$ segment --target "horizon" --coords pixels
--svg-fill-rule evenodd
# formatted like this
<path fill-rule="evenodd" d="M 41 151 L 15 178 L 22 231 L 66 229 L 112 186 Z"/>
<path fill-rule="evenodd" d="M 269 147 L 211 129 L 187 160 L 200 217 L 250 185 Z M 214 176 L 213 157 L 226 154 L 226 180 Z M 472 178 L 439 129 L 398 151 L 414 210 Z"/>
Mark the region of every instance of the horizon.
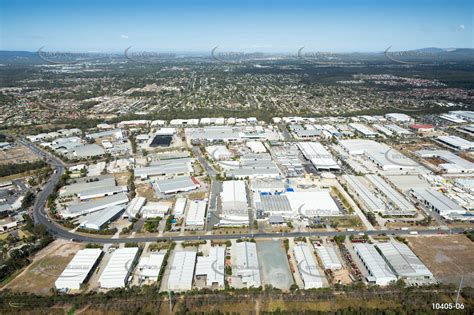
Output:
<path fill-rule="evenodd" d="M 299 0 L 292 2 L 278 0 L 269 5 L 264 1 L 233 1 L 224 3 L 212 0 L 190 1 L 163 1 L 158 3 L 142 0 L 131 3 L 124 1 L 80 1 L 74 0 L 66 2 L 51 0 L 39 3 L 32 0 L 21 0 L 13 3 L 1 2 L 2 13 L 0 51 L 25 51 L 36 52 L 41 46 L 50 51 L 119 53 L 131 45 L 136 51 L 161 51 L 207 53 L 216 46 L 225 51 L 277 53 L 290 53 L 304 46 L 309 51 L 328 51 L 342 53 L 366 53 L 383 51 L 390 46 L 396 51 L 415 50 L 427 47 L 460 48 L 473 48 L 472 16 L 473 5 L 470 1 L 460 0 L 447 2 L 441 0 L 412 2 L 405 0 L 394 3 L 382 3 L 372 0 L 326 2 L 322 1 Z"/>

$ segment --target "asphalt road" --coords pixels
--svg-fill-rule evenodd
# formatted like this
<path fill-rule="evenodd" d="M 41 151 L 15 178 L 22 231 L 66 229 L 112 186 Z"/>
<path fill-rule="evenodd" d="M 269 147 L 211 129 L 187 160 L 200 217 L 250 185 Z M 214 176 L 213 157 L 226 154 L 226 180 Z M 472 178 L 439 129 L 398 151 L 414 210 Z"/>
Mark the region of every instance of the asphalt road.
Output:
<path fill-rule="evenodd" d="M 47 229 L 56 238 L 68 239 L 79 242 L 111 244 L 112 243 L 141 242 L 154 242 L 160 240 L 180 241 L 201 240 L 215 240 L 245 238 L 275 238 L 298 237 L 326 236 L 331 237 L 339 235 L 343 235 L 347 236 L 359 234 L 361 231 L 333 231 L 311 232 L 271 233 L 249 233 L 222 235 L 199 235 L 167 236 L 157 237 L 159 236 L 139 237 L 116 238 L 102 237 L 98 235 L 85 236 L 70 232 L 59 225 L 50 220 L 45 212 L 44 208 L 48 197 L 53 191 L 65 169 L 64 164 L 60 160 L 46 152 L 42 151 L 26 141 L 19 141 L 24 145 L 31 149 L 34 153 L 47 160 L 56 170 L 49 181 L 38 195 L 33 206 L 33 217 L 35 224 L 43 224 Z M 432 235 L 441 233 L 454 234 L 465 232 L 463 229 L 442 230 L 430 229 L 417 230 L 419 235 Z M 363 231 L 366 235 L 376 235 L 380 234 L 395 235 L 410 235 L 410 230 L 378 230 L 374 231 Z"/>

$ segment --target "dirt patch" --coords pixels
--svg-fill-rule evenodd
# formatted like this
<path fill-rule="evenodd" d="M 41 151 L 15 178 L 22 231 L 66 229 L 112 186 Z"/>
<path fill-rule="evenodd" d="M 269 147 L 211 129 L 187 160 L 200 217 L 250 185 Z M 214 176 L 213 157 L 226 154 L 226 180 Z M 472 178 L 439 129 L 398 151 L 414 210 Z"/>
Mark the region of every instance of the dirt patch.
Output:
<path fill-rule="evenodd" d="M 130 177 L 130 173 L 128 172 L 125 172 L 121 173 L 116 173 L 115 172 L 114 177 L 117 183 L 117 185 L 123 186 L 127 186 L 129 177 Z"/>
<path fill-rule="evenodd" d="M 3 151 L 0 151 L 0 164 L 21 163 L 30 162 L 38 160 L 37 156 L 34 154 L 28 149 L 22 146 L 16 146 L 11 149 Z"/>
<path fill-rule="evenodd" d="M 22 271 L 18 276 L 4 287 L 19 292 L 26 292 L 44 295 L 50 294 L 50 289 L 54 287 L 54 283 L 58 277 L 76 253 L 85 246 L 82 245 L 61 240 L 56 240 L 33 257 L 33 262 Z"/>
<path fill-rule="evenodd" d="M 158 201 L 158 199 L 155 194 L 155 192 L 152 187 L 148 184 L 138 184 L 136 187 L 136 191 L 138 196 L 144 197 L 149 201 Z"/>
<path fill-rule="evenodd" d="M 463 282 L 465 286 L 474 286 L 474 243 L 463 235 L 441 235 L 439 236 L 407 237 L 410 246 L 430 270 L 438 281 L 448 284 L 459 284 L 462 273 L 464 276 Z"/>

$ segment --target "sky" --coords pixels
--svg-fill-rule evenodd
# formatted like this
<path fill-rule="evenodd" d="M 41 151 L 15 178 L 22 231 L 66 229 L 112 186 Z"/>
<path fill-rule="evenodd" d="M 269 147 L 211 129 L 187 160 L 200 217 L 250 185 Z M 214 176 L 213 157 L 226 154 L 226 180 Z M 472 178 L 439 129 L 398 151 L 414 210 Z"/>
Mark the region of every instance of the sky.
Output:
<path fill-rule="evenodd" d="M 109 52 L 120 52 L 131 46 L 134 51 L 193 52 L 208 52 L 218 45 L 220 51 L 294 53 L 304 46 L 306 51 L 349 52 L 383 51 L 391 45 L 393 50 L 404 50 L 430 47 L 453 48 L 474 48 L 473 17 L 474 1 L 454 0 L 410 0 L 355 0 L 351 1 L 327 0 L 248 0 L 239 1 L 229 0 L 214 1 L 206 0 L 157 0 L 153 1 L 137 0 L 61 0 L 0 0 L 0 50 L 13 50 L 36 51 L 41 47 L 46 51 Z"/>

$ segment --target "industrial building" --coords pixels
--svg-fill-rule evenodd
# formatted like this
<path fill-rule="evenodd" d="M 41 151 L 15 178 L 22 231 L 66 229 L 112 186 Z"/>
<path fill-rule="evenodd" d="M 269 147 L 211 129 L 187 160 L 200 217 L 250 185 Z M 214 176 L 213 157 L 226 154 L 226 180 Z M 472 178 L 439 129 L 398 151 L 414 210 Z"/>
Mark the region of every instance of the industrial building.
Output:
<path fill-rule="evenodd" d="M 207 201 L 205 200 L 191 200 L 193 201 L 189 201 L 189 207 L 187 215 L 186 214 L 185 225 L 186 227 L 195 228 L 200 228 L 204 227 L 205 221 L 205 217 L 207 205 Z"/>
<path fill-rule="evenodd" d="M 157 281 L 164 259 L 166 256 L 166 252 L 160 252 L 156 253 L 151 253 L 150 256 L 145 257 L 141 257 L 137 266 L 139 278 L 145 280 Z"/>
<path fill-rule="evenodd" d="M 397 135 L 401 137 L 411 136 L 415 135 L 412 132 L 406 129 L 394 124 L 387 124 L 389 125 L 385 125 L 385 127 L 393 132 Z"/>
<path fill-rule="evenodd" d="M 220 198 L 222 207 L 222 218 L 220 224 L 225 225 L 248 225 L 249 223 L 248 207 L 247 198 L 247 191 L 245 181 L 237 180 L 230 181 L 224 181 L 222 187 L 223 185 L 223 190 L 220 194 Z"/>
<path fill-rule="evenodd" d="M 377 135 L 378 134 L 364 124 L 356 123 L 351 123 L 350 122 L 349 127 L 353 129 L 364 137 L 367 138 L 375 138 Z"/>
<path fill-rule="evenodd" d="M 207 154 L 214 160 L 218 161 L 223 160 L 227 160 L 231 158 L 232 156 L 231 152 L 228 150 L 226 146 L 222 145 L 217 145 L 213 146 L 207 146 L 206 149 Z"/>
<path fill-rule="evenodd" d="M 228 178 L 242 179 L 249 178 L 255 179 L 258 178 L 277 178 L 281 177 L 280 171 L 276 165 L 272 160 L 270 155 L 266 153 L 260 153 L 258 154 L 246 154 L 241 157 L 239 162 L 234 161 L 230 161 L 220 162 L 220 165 L 225 169 L 227 169 L 225 173 Z"/>
<path fill-rule="evenodd" d="M 365 176 L 372 184 L 377 192 L 381 193 L 389 202 L 385 210 L 385 215 L 397 216 L 398 215 L 416 215 L 416 207 L 408 200 L 401 194 L 389 185 L 381 176 L 375 175 L 370 174 Z"/>
<path fill-rule="evenodd" d="M 263 218 L 263 215 L 259 215 L 261 211 L 269 216 L 273 216 L 278 215 L 284 217 L 290 218 L 295 216 L 293 209 L 290 204 L 287 196 L 282 194 L 280 195 L 270 195 L 264 194 L 254 193 L 254 199 L 253 197 L 254 207 L 256 210 L 258 216 Z"/>
<path fill-rule="evenodd" d="M 142 218 L 146 219 L 151 218 L 161 217 L 162 218 L 167 214 L 169 210 L 171 205 L 170 202 L 164 201 L 161 201 L 157 202 L 148 202 L 142 207 L 141 214 Z"/>
<path fill-rule="evenodd" d="M 339 170 L 340 167 L 329 152 L 318 142 L 299 142 L 297 145 L 307 160 L 311 161 L 311 162 L 317 170 Z"/>
<path fill-rule="evenodd" d="M 89 180 L 85 179 L 83 182 L 75 183 L 61 187 L 58 194 L 62 197 L 66 197 L 76 195 L 82 198 L 84 194 L 87 195 L 91 192 L 98 191 L 105 189 L 110 189 L 111 191 L 117 187 L 114 177 L 109 177 L 96 180 L 91 180 L 94 178 L 89 178 Z"/>
<path fill-rule="evenodd" d="M 87 248 L 78 251 L 73 258 L 62 272 L 55 282 L 55 289 L 62 291 L 75 290 L 79 290 L 82 284 L 86 282 L 93 270 L 102 254 L 102 249 L 93 248 Z"/>
<path fill-rule="evenodd" d="M 310 217 L 327 216 L 337 216 L 341 215 L 340 210 L 328 191 L 298 191 L 296 192 L 290 192 L 286 193 L 289 203 L 295 215 Z"/>
<path fill-rule="evenodd" d="M 349 192 L 356 196 L 359 202 L 371 212 L 378 212 L 385 213 L 386 209 L 385 204 L 370 191 L 368 187 L 364 184 L 359 176 L 351 175 L 343 175 L 342 178 L 347 185 Z"/>
<path fill-rule="evenodd" d="M 273 194 L 277 193 L 281 193 L 285 191 L 285 185 L 283 181 L 278 179 L 256 179 L 251 181 L 251 188 L 252 192 L 267 193 Z"/>
<path fill-rule="evenodd" d="M 124 217 L 133 219 L 134 218 L 139 214 L 142 208 L 146 202 L 147 201 L 145 197 L 135 196 L 132 200 L 128 205 L 124 214 Z"/>
<path fill-rule="evenodd" d="M 152 162 L 149 166 L 136 168 L 134 171 L 134 176 L 142 179 L 146 179 L 152 176 L 169 176 L 188 175 L 192 173 L 193 171 L 192 163 L 193 159 L 187 158 L 181 159 L 163 160 Z"/>
<path fill-rule="evenodd" d="M 415 153 L 419 156 L 425 158 L 434 158 L 441 159 L 447 162 L 439 164 L 437 165 L 447 173 L 453 174 L 460 173 L 474 173 L 474 163 L 471 162 L 449 151 L 443 150 L 420 150 Z"/>
<path fill-rule="evenodd" d="M 120 216 L 124 210 L 124 207 L 119 205 L 120 206 L 112 206 L 105 209 L 101 210 L 80 218 L 80 227 L 93 230 L 99 230 Z"/>
<path fill-rule="evenodd" d="M 295 244 L 293 249 L 295 258 L 297 263 L 299 273 L 304 283 L 305 289 L 322 288 L 324 284 L 323 280 L 324 276 L 320 274 L 319 270 L 316 263 L 315 258 L 310 248 L 307 244 Z"/>
<path fill-rule="evenodd" d="M 193 129 L 189 128 L 187 130 L 187 137 L 192 140 L 204 140 L 210 143 L 217 142 L 238 142 L 242 140 L 241 136 L 242 132 L 241 128 L 236 127 L 218 126 L 209 126 L 211 127 L 197 128 Z"/>
<path fill-rule="evenodd" d="M 363 243 L 354 243 L 354 250 L 368 272 L 369 276 L 367 277 L 367 281 L 378 285 L 383 286 L 387 285 L 391 282 L 397 280 L 397 278 L 383 258 L 379 253 L 373 244 Z"/>
<path fill-rule="evenodd" d="M 96 211 L 105 209 L 112 206 L 126 204 L 129 200 L 125 193 L 121 193 L 113 195 L 102 198 L 76 204 L 72 204 L 67 207 L 66 211 L 61 211 L 61 215 L 65 218 L 70 218 L 75 217 L 87 214 Z"/>
<path fill-rule="evenodd" d="M 327 245 L 323 245 L 321 246 L 315 246 L 316 251 L 318 255 L 321 260 L 323 267 L 326 270 L 337 270 L 342 269 L 342 264 L 341 260 L 337 254 L 335 248 L 332 246 Z"/>
<path fill-rule="evenodd" d="M 440 136 L 436 138 L 438 142 L 446 146 L 455 150 L 462 151 L 469 151 L 474 150 L 474 142 L 469 141 L 465 139 L 461 138 L 457 136 Z"/>
<path fill-rule="evenodd" d="M 252 153 L 266 153 L 267 151 L 267 150 L 262 142 L 258 141 L 247 141 L 246 145 L 248 146 Z"/>
<path fill-rule="evenodd" d="M 466 210 L 460 206 L 455 202 L 440 192 L 432 188 L 415 188 L 411 190 L 412 195 L 423 203 L 428 209 L 436 212 L 444 217 L 448 216 L 452 214 L 465 214 Z"/>
<path fill-rule="evenodd" d="M 433 275 L 423 263 L 407 245 L 399 242 L 391 241 L 392 242 L 380 243 L 376 245 L 379 249 L 392 269 L 399 278 L 413 280 L 434 279 Z"/>
<path fill-rule="evenodd" d="M 192 251 L 175 251 L 173 261 L 170 267 L 170 272 L 168 280 L 168 284 L 167 289 L 173 291 L 180 291 L 191 290 L 193 282 L 196 259 L 196 252 Z"/>
<path fill-rule="evenodd" d="M 180 197 L 182 198 L 177 198 L 173 209 L 173 214 L 175 217 L 176 218 L 180 218 L 183 216 L 184 216 L 185 211 L 187 202 L 187 200 L 188 199 Z"/>
<path fill-rule="evenodd" d="M 419 164 L 397 151 L 382 143 L 371 140 L 359 139 L 349 139 L 347 140 L 340 140 L 339 143 L 343 149 L 351 155 L 351 156 L 364 155 L 379 168 L 385 171 L 407 171 L 414 170 L 420 166 Z"/>
<path fill-rule="evenodd" d="M 181 192 L 186 192 L 194 190 L 200 187 L 200 184 L 196 178 L 189 176 L 181 176 L 170 179 L 157 180 L 154 184 L 155 184 L 158 191 L 164 194 L 171 194 Z"/>
<path fill-rule="evenodd" d="M 196 273 L 196 277 L 206 277 L 206 286 L 211 287 L 215 286 L 220 287 L 224 287 L 225 283 L 224 281 L 225 269 L 225 248 L 218 246 L 214 246 L 210 248 L 208 256 L 197 256 Z"/>
<path fill-rule="evenodd" d="M 414 120 L 408 115 L 401 113 L 390 113 L 385 115 L 385 118 L 390 121 L 397 122 L 403 122 L 401 123 L 410 122 Z"/>
<path fill-rule="evenodd" d="M 128 282 L 129 278 L 138 256 L 139 248 L 137 247 L 127 247 L 125 248 L 119 248 L 114 251 L 108 263 L 104 269 L 98 280 L 100 287 L 105 288 L 113 289 L 114 288 L 121 288 L 126 286 Z"/>
<path fill-rule="evenodd" d="M 257 288 L 261 286 L 260 272 L 259 263 L 258 261 L 256 244 L 252 242 L 237 242 L 233 247 L 235 248 L 234 255 L 234 262 L 232 268 L 233 273 L 241 279 L 243 285 L 247 287 L 253 287 Z"/>

